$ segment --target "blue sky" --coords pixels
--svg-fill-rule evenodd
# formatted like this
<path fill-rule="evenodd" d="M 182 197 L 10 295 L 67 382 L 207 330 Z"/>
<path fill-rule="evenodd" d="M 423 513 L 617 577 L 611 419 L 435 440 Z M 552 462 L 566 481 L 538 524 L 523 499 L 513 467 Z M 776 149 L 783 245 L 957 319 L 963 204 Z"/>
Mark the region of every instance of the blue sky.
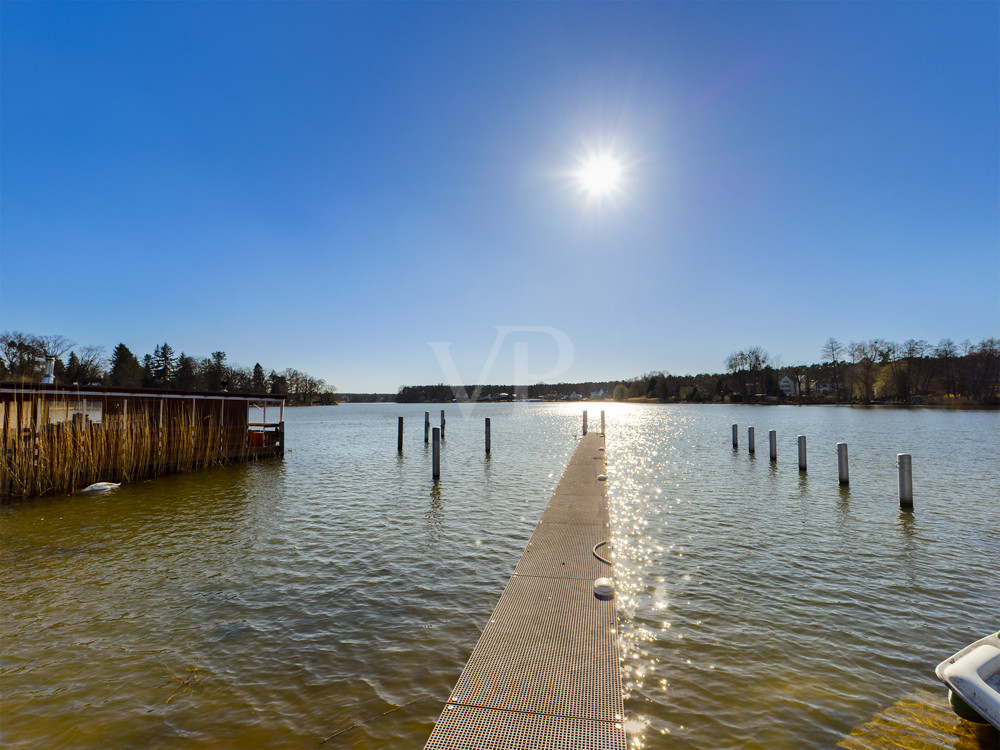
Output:
<path fill-rule="evenodd" d="M 127 345 L 140 356 L 162 341 L 197 357 L 223 348 L 233 363 L 304 370 L 346 391 L 394 391 L 401 385 L 449 381 L 440 341 L 462 381 L 607 380 L 658 370 L 683 373 L 722 371 L 728 353 L 759 344 L 786 364 L 818 361 L 824 340 L 981 338 L 1000 334 L 1000 5 L 992 2 L 624 3 L 8 2 L 0 10 L 0 329 L 65 335 L 82 344 Z M 600 197 L 582 193 L 574 175 L 592 154 L 608 154 L 623 166 L 618 190 Z"/>

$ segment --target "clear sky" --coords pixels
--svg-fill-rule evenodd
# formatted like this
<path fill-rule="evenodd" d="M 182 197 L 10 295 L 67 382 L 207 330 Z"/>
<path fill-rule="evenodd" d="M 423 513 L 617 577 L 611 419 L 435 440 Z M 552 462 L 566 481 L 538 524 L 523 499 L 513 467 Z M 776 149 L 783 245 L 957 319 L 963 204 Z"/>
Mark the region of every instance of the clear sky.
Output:
<path fill-rule="evenodd" d="M 126 345 L 140 357 L 162 342 L 199 357 L 223 348 L 233 363 L 303 370 L 346 391 L 395 391 L 400 385 L 449 382 L 449 369 L 467 382 L 608 380 L 664 369 L 677 374 L 722 371 L 731 352 L 758 344 L 787 364 L 819 361 L 824 340 L 982 338 L 1000 333 L 1000 6 L 997 2 L 660 2 L 626 3 L 28 2 L 0 3 L 0 329 L 68 336 L 81 344 Z M 604 191 L 584 189 L 579 175 L 596 159 L 619 178 Z"/>

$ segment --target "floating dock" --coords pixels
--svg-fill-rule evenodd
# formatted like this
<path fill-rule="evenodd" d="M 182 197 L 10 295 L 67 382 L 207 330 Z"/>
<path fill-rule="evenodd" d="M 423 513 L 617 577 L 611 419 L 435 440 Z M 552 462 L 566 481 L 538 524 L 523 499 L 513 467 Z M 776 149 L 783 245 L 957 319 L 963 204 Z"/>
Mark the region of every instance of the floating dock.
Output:
<path fill-rule="evenodd" d="M 610 534 L 603 435 L 592 433 L 582 438 L 425 746 L 425 750 L 626 750 L 615 597 L 595 596 L 594 580 L 612 576 Z"/>

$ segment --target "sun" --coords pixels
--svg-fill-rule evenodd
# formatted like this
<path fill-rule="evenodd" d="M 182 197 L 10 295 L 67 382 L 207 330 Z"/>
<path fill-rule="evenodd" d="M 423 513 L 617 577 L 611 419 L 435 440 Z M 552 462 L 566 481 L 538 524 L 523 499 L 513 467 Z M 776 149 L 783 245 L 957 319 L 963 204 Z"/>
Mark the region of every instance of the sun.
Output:
<path fill-rule="evenodd" d="M 620 161 L 612 156 L 608 155 L 591 156 L 582 166 L 577 176 L 580 185 L 585 192 L 593 197 L 601 197 L 615 192 L 620 188 L 623 169 Z"/>

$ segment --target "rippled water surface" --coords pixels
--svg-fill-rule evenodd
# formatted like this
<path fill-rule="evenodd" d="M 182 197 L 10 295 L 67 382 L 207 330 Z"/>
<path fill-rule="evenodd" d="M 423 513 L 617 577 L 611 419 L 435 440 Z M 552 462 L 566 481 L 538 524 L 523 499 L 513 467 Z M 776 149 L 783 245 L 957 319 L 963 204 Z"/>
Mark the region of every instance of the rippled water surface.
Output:
<path fill-rule="evenodd" d="M 609 478 L 624 626 L 626 705 L 632 718 L 632 747 L 707 748 L 783 748 L 830 747 L 874 713 L 921 688 L 940 692 L 933 666 L 960 647 L 1000 627 L 999 424 L 997 413 L 819 407 L 706 407 L 641 407 L 620 415 L 608 437 Z M 899 511 L 895 456 L 899 451 L 913 454 L 914 513 Z M 851 485 L 843 490 L 838 484 L 836 442 L 848 442 Z M 808 473 L 797 471 L 797 434 L 807 435 Z M 778 461 L 769 461 L 767 430 L 778 434 Z M 757 453 L 748 454 L 746 426 L 755 425 Z M 740 449 L 732 449 L 730 423 L 739 423 Z"/>
<path fill-rule="evenodd" d="M 99 497 L 52 498 L 0 509 L 0 558 L 5 576 L 0 631 L 0 738 L 6 747 L 316 747 L 421 748 L 576 444 L 582 405 L 514 404 L 476 407 L 469 420 L 449 405 L 440 484 L 430 482 L 430 454 L 423 442 L 423 405 L 349 405 L 286 410 L 288 454 L 281 459 L 163 478 Z M 998 506 L 1000 414 L 873 409 L 589 404 L 591 424 L 606 409 L 608 469 L 621 608 L 624 681 L 632 747 L 828 747 L 877 710 L 920 688 L 938 691 L 932 666 L 959 647 L 1000 626 Z M 913 453 L 915 512 L 901 514 L 896 501 L 895 453 Z M 851 489 L 837 486 L 835 442 L 850 443 Z M 795 434 L 809 437 L 810 469 L 802 476 L 795 463 Z M 779 461 L 768 461 L 766 430 L 779 431 Z M 757 457 L 745 453 L 746 424 L 757 426 Z M 492 419 L 493 454 L 483 455 L 483 422 Z M 406 417 L 405 451 L 396 453 L 396 419 Z M 732 422 L 741 423 L 741 449 L 731 448 Z"/>

